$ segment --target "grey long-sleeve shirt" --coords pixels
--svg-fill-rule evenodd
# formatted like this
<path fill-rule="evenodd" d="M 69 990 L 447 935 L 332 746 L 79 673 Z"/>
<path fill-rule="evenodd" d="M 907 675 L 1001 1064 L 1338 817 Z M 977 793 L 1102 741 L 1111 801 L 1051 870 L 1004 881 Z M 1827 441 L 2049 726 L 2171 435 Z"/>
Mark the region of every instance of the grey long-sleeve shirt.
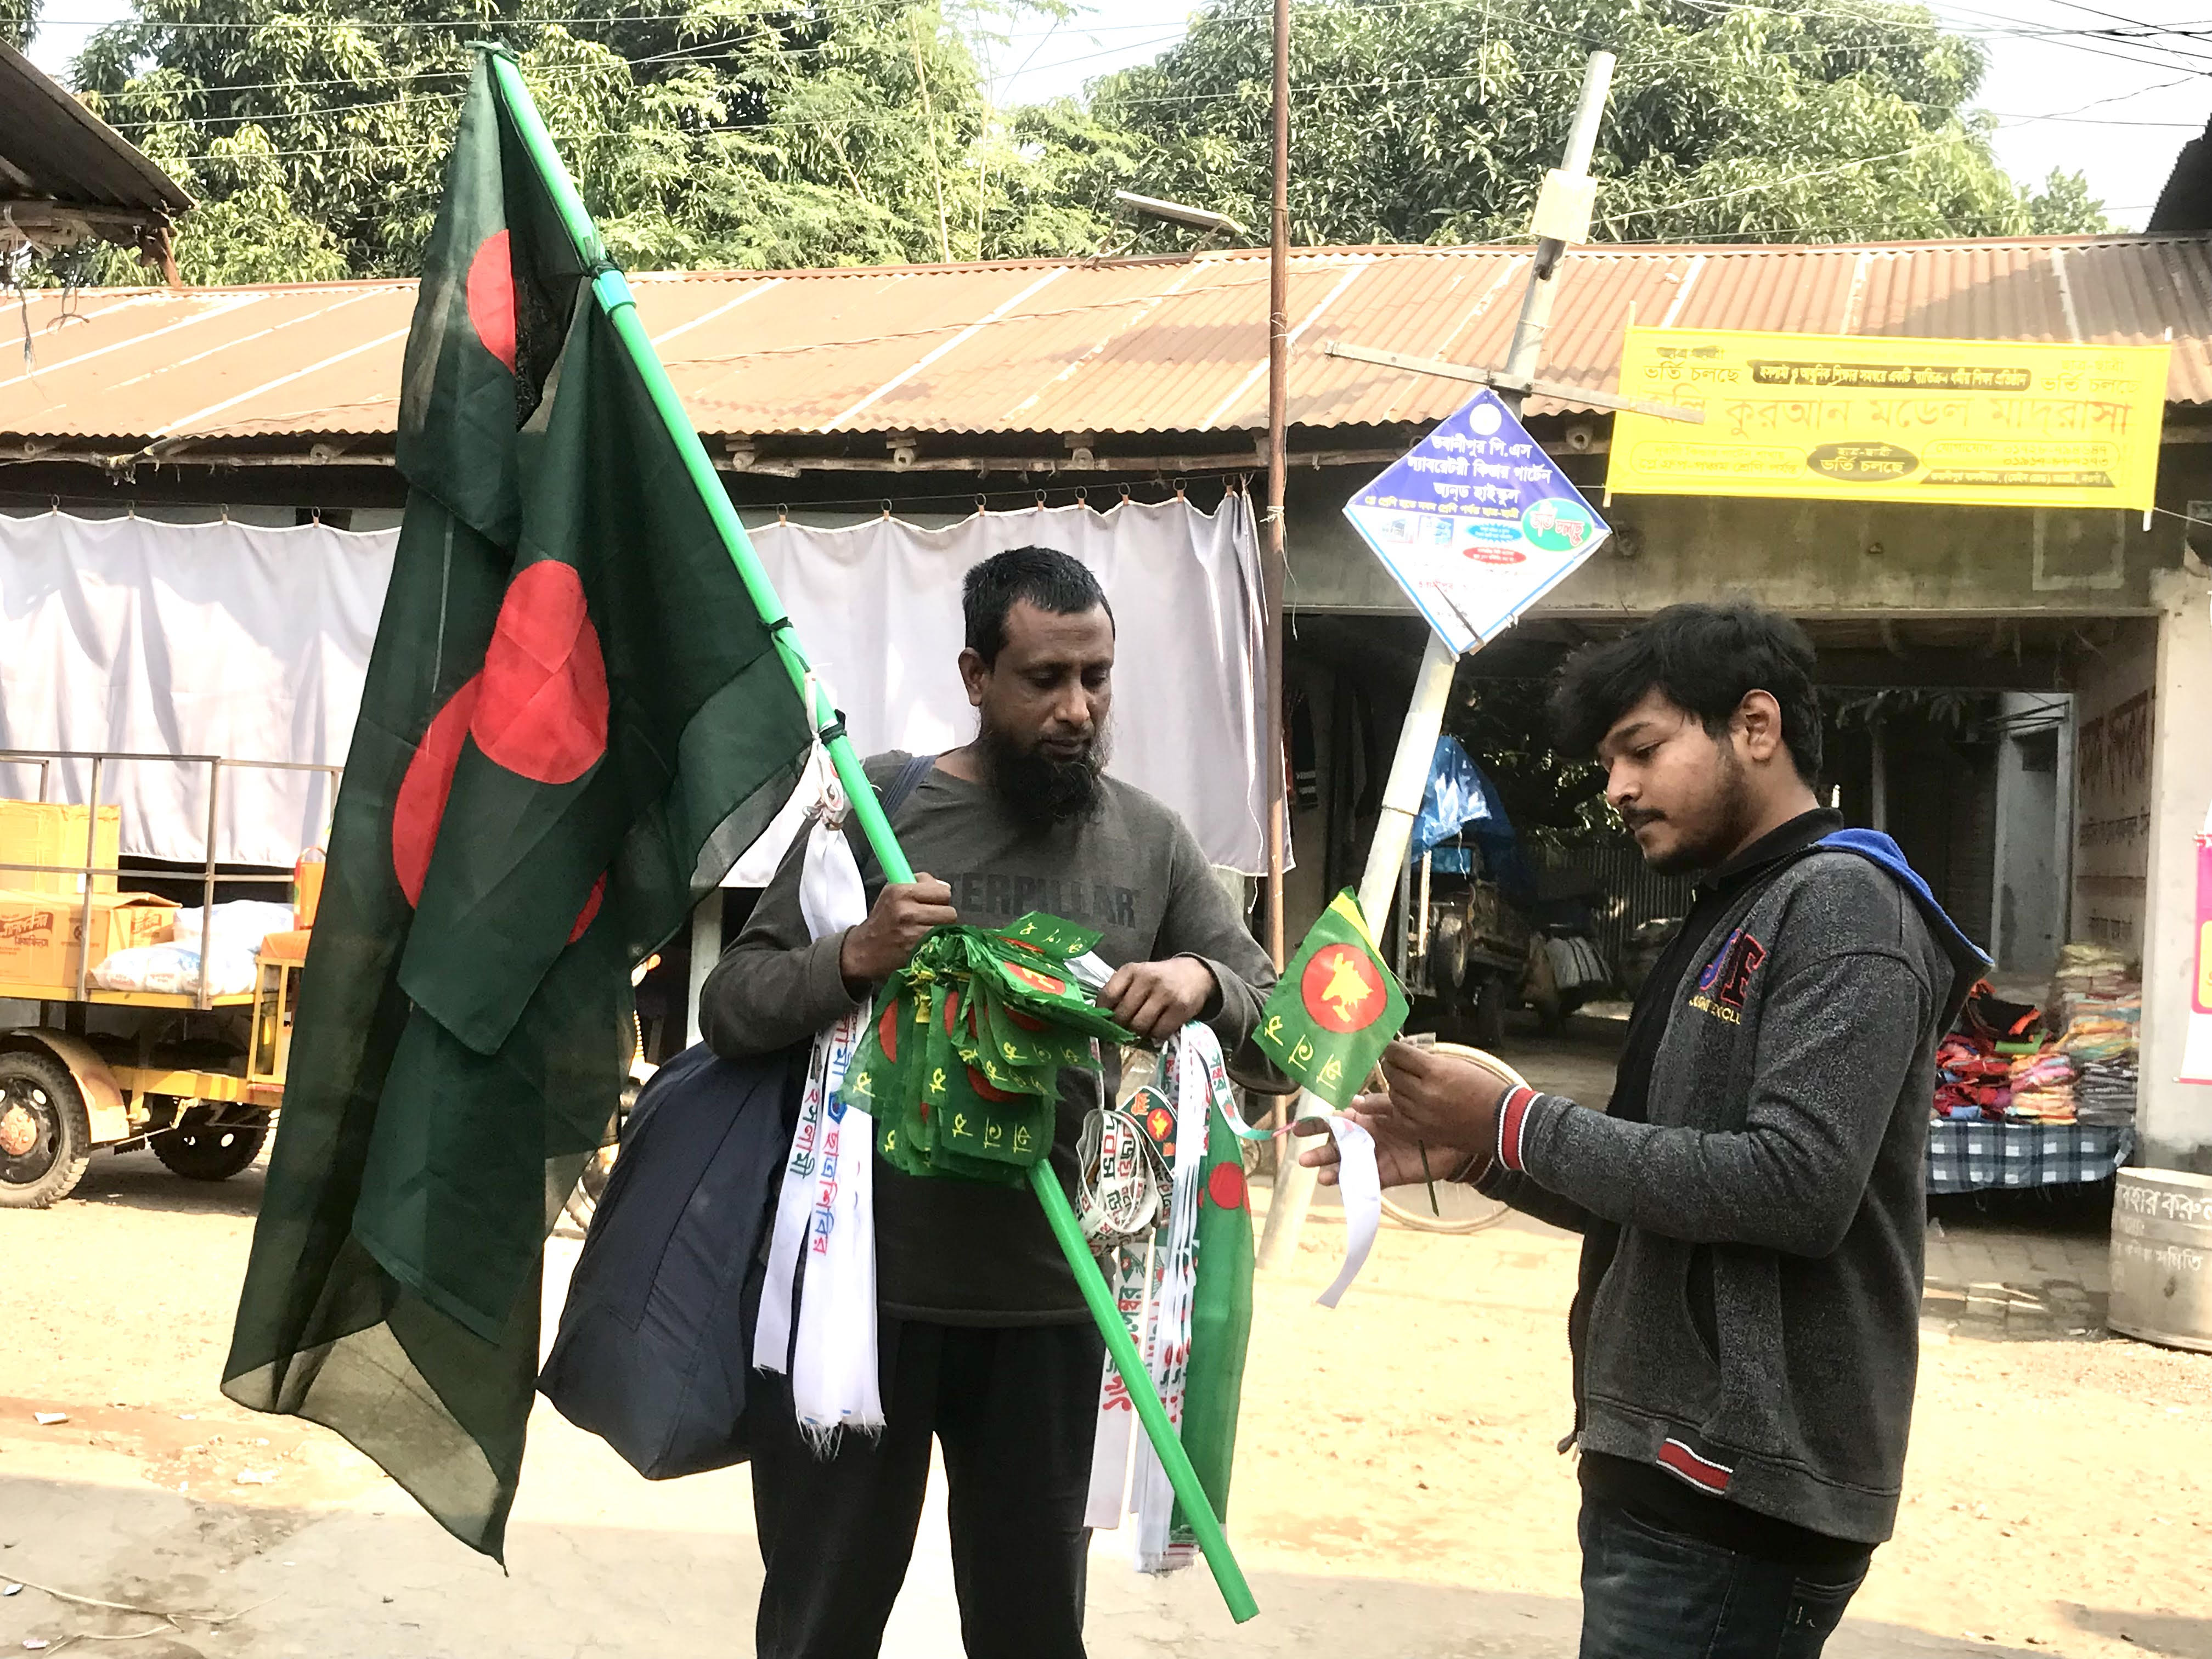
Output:
<path fill-rule="evenodd" d="M 1034 909 L 1061 916 L 1101 933 L 1098 955 L 1115 966 L 1188 954 L 1207 964 L 1219 990 L 1203 1014 L 1230 1051 L 1249 1035 L 1274 974 L 1177 815 L 1146 793 L 1109 776 L 1099 811 L 1089 818 L 1036 831 L 1008 814 L 990 789 L 936 769 L 922 779 L 895 815 L 894 827 L 912 867 L 948 883 L 963 922 L 1002 926 Z M 874 1171 L 878 1302 L 895 1317 L 974 1325 L 1079 1322 L 1089 1317 L 1072 1275 L 1030 1193 L 952 1179 L 908 1176 L 878 1161 Z M 810 941 L 798 901 L 801 837 L 703 988 L 700 1013 L 707 1042 L 726 1058 L 758 1057 L 807 1038 L 855 1006 L 837 966 L 842 934 Z M 1074 1180 L 1074 1147 L 1085 1113 L 1096 1103 L 1088 1074 L 1065 1072 L 1052 1161 L 1066 1186 Z M 866 772 L 881 788 L 908 758 L 896 752 L 869 759 Z M 872 904 L 882 884 L 879 874 L 867 883 Z"/>

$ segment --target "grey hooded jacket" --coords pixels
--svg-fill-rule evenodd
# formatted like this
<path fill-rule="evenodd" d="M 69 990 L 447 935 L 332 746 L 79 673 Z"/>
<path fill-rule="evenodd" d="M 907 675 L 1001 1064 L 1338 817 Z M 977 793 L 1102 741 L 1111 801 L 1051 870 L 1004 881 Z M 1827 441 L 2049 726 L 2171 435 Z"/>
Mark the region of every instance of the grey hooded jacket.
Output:
<path fill-rule="evenodd" d="M 1638 1012 L 1664 1021 L 1650 1064 L 1644 1121 L 1625 1121 L 1556 1096 L 1516 1091 L 1500 1111 L 1497 1155 L 1479 1183 L 1486 1193 L 1586 1235 L 1583 1290 L 1577 1308 L 1577 1428 L 1583 1449 L 1656 1465 L 1697 1489 L 1832 1538 L 1878 1543 L 1891 1534 L 1899 1494 L 1915 1383 L 1923 1243 L 1923 1164 L 1937 1042 L 1983 964 L 1886 837 L 1855 831 L 1821 841 L 1808 813 L 1802 844 L 1741 889 L 1705 928 L 1680 978 L 1648 989 L 1672 1004 Z"/>

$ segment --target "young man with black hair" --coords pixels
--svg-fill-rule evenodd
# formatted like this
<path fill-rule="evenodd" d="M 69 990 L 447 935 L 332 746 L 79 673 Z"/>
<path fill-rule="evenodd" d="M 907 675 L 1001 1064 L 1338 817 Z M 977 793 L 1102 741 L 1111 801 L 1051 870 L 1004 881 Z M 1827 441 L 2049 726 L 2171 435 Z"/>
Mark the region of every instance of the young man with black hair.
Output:
<path fill-rule="evenodd" d="M 1104 1347 L 1036 1199 L 1026 1190 L 905 1176 L 879 1163 L 873 1169 L 880 1380 L 886 1426 L 874 1441 L 847 1434 L 830 1458 L 818 1457 L 798 1432 L 785 1378 L 757 1372 L 750 1412 L 756 1514 L 766 1573 L 756 1631 L 760 1659 L 851 1659 L 876 1653 L 915 1542 L 934 1436 L 946 1466 L 953 1563 L 966 1652 L 974 1659 L 1080 1659 L 1087 1534 L 1083 1521 Z M 939 756 L 894 814 L 894 827 L 917 875 L 911 884 L 872 882 L 868 918 L 845 933 L 811 941 L 799 905 L 801 846 L 795 846 L 702 991 L 705 1040 L 726 1058 L 759 1057 L 804 1040 L 863 1002 L 939 923 L 1002 924 L 1041 909 L 1099 931 L 1101 957 L 1117 966 L 1097 1000 L 1139 1037 L 1160 1037 L 1201 1018 L 1231 1052 L 1250 1032 L 1273 971 L 1179 817 L 1155 799 L 1105 773 L 1115 645 L 1113 614 L 1091 574 L 1066 554 L 1033 546 L 999 554 L 969 569 L 963 586 L 966 641 L 958 669 L 980 722 L 975 741 Z M 1076 1139 L 1092 1100 L 1089 1074 L 1065 1073 L 1052 1164 L 1072 1183 Z M 894 751 L 866 763 L 878 788 L 903 770 L 909 757 Z"/>
<path fill-rule="evenodd" d="M 1583 1499 L 1583 1659 L 1814 1659 L 1895 1520 L 1913 1395 L 1923 1257 L 1923 1165 L 1936 1043 L 1984 964 L 1885 836 L 1850 830 L 1815 797 L 1822 744 L 1809 641 L 1787 618 L 1747 605 L 1681 605 L 1565 665 L 1553 703 L 1561 750 L 1595 752 L 1613 805 L 1655 870 L 1701 873 L 1690 915 L 1638 995 L 1609 1106 L 1601 1113 L 1526 1087 L 1508 1091 L 1468 1063 L 1398 1043 L 1385 1054 L 1389 1093 L 1361 1099 L 1387 1183 L 1419 1178 L 1419 1145 L 1455 1146 L 1458 1178 L 1584 1239 L 1570 1328 Z M 1302 1155 L 1333 1176 L 1331 1148 Z"/>

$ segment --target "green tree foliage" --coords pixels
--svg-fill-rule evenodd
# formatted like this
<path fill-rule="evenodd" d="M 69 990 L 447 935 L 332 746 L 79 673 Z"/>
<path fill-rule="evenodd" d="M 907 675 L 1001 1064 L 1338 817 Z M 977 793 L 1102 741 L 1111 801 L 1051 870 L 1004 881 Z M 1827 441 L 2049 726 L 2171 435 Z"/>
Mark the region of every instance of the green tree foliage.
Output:
<path fill-rule="evenodd" d="M 431 220 L 471 39 L 494 38 L 513 47 L 617 257 L 633 268 L 773 267 L 1091 253 L 1116 237 L 1111 193 L 1121 186 L 1213 207 L 1262 233 L 1268 195 L 1269 0 L 1211 0 L 1176 48 L 1094 84 L 1086 100 L 994 112 L 970 42 L 1060 0 L 138 0 L 133 15 L 97 35 L 75 70 L 89 101 L 199 198 L 177 247 L 187 281 L 292 280 L 411 272 Z M 1984 65 L 1976 43 L 1942 33 L 1923 9 L 1849 0 L 1792 11 L 1713 0 L 1296 0 L 1292 232 L 1296 242 L 1467 242 L 1522 237 L 1542 171 L 1556 161 L 1587 51 L 1602 45 L 1622 60 L 1598 154 L 1601 240 L 1826 240 L 2074 231 L 2104 228 L 2080 175 L 2054 173 L 2039 192 L 2016 185 L 1992 158 L 1988 118 L 1969 112 Z M 77 275 L 141 281 L 128 256 L 101 248 L 79 256 Z M 1148 224 L 1138 246 L 1175 246 L 1190 233 Z"/>
<path fill-rule="evenodd" d="M 2055 175 L 2039 195 L 2023 191 L 1994 161 L 1989 118 L 1968 112 L 1984 68 L 1978 43 L 1943 33 L 1923 7 L 1846 0 L 1785 10 L 1711 0 L 1299 0 L 1293 27 L 1292 240 L 1303 243 L 1471 243 L 1524 236 L 1542 173 L 1559 161 L 1588 52 L 1612 49 L 1620 59 L 1593 171 L 1601 179 L 1595 240 L 1837 240 L 2098 230 L 2105 222 L 2078 176 Z M 1102 205 L 1117 185 L 1207 206 L 1256 228 L 1267 223 L 1271 43 L 1268 0 L 1214 0 L 1194 16 L 1187 38 L 1152 64 L 1109 76 L 1091 88 L 1091 114 L 1130 140 L 1077 169 L 1086 199 Z M 1152 228 L 1144 239 L 1170 245 L 1186 233 Z"/>
<path fill-rule="evenodd" d="M 909 0 L 139 0 L 135 16 L 99 33 L 76 68 L 90 102 L 206 204 L 182 226 L 177 253 L 188 282 L 273 280 L 412 272 L 432 220 L 472 39 L 497 39 L 513 48 L 615 257 L 631 268 L 769 267 L 1006 257 L 1095 244 L 1103 226 L 1056 183 L 1065 155 L 990 117 L 973 55 L 934 5 Z"/>
<path fill-rule="evenodd" d="M 36 32 L 42 7 L 41 0 L 0 0 L 0 40 L 19 50 L 25 49 Z"/>
<path fill-rule="evenodd" d="M 1604 774 L 1585 757 L 1560 755 L 1547 741 L 1549 681 L 1482 678 L 1474 682 L 1448 712 L 1444 727 L 1489 775 L 1519 836 L 1529 848 L 1567 847 L 1615 838 L 1621 833 L 1620 821 L 1604 799 Z"/>

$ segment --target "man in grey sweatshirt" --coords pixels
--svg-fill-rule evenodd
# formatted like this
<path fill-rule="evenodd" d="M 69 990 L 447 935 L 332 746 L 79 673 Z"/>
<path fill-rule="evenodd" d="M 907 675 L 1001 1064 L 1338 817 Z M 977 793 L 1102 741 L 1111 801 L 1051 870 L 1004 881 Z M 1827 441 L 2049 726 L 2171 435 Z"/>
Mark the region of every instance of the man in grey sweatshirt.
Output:
<path fill-rule="evenodd" d="M 1683 605 L 1569 661 L 1553 700 L 1563 752 L 1595 752 L 1611 801 L 1654 869 L 1702 874 L 1689 917 L 1638 995 L 1610 1105 L 1602 1113 L 1528 1087 L 1509 1091 L 1468 1063 L 1398 1043 L 1384 1056 L 1389 1094 L 1362 1097 L 1386 1183 L 1419 1178 L 1419 1146 L 1454 1147 L 1456 1178 L 1583 1237 L 1577 1294 L 1570 1317 L 1583 1498 L 1583 1659 L 1814 1659 L 1894 1524 L 1913 1397 L 1923 1257 L 1924 1152 L 1937 1042 L 1984 965 L 1886 836 L 1850 830 L 1814 793 L 1822 750 L 1810 644 L 1794 623 L 1750 606 Z M 1333 1175 L 1328 1148 L 1302 1155 Z"/>
<path fill-rule="evenodd" d="M 798 902 L 801 846 L 795 846 L 702 991 L 704 1038 L 726 1059 L 767 1055 L 805 1040 L 866 1000 L 938 924 L 1009 924 L 1032 909 L 1066 917 L 1101 933 L 1097 954 L 1116 968 L 1097 1000 L 1126 1028 L 1150 1040 L 1203 1018 L 1232 1053 L 1254 1025 L 1273 971 L 1185 826 L 1168 806 L 1104 773 L 1115 650 L 1114 618 L 1094 578 L 1066 554 L 1030 547 L 994 556 L 967 573 L 961 673 L 980 720 L 975 741 L 927 761 L 892 752 L 866 763 L 878 790 L 899 796 L 891 822 L 918 875 L 910 884 L 868 880 L 871 913 L 854 929 L 811 940 Z M 1036 1200 L 1024 1189 L 905 1176 L 878 1161 L 872 1171 L 883 1431 L 872 1440 L 846 1434 L 831 1458 L 819 1458 L 799 1435 L 785 1379 L 757 1372 L 749 1413 L 756 1515 L 766 1574 L 756 1628 L 760 1659 L 854 1659 L 876 1653 L 913 1549 L 935 1438 L 945 1465 L 952 1556 L 965 1651 L 974 1659 L 1081 1659 L 1087 1489 L 1104 1346 Z M 1073 1067 L 1065 1072 L 1051 1164 L 1068 1185 L 1094 1079 Z"/>

